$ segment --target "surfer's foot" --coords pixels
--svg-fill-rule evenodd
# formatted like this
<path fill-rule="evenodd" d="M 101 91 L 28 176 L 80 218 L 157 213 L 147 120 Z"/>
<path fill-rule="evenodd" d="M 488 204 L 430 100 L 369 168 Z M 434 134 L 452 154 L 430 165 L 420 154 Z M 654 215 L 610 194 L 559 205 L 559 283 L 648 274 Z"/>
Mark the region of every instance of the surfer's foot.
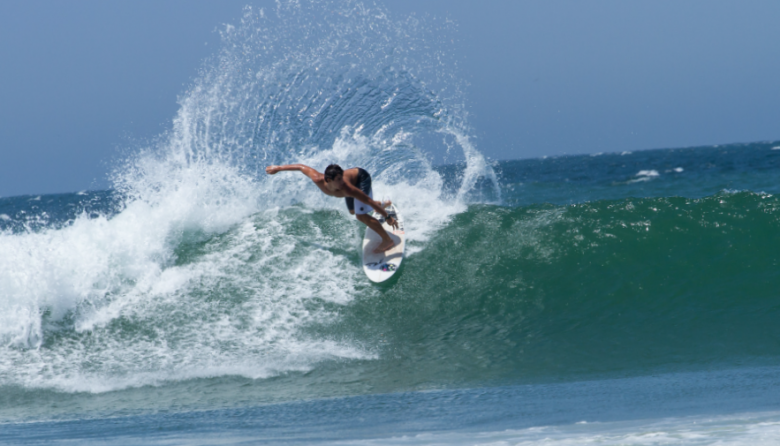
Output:
<path fill-rule="evenodd" d="M 392 204 L 391 200 L 384 200 L 381 204 L 383 209 L 388 207 Z"/>
<path fill-rule="evenodd" d="M 390 249 L 395 246 L 395 242 L 391 239 L 387 239 L 389 240 L 383 240 L 380 244 L 373 252 L 378 254 L 386 251 Z"/>

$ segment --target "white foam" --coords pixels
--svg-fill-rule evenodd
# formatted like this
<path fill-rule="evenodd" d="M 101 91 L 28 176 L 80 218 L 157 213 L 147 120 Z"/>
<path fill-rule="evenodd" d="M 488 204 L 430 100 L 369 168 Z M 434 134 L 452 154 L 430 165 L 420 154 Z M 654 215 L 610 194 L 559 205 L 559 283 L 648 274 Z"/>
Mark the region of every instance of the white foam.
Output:
<path fill-rule="evenodd" d="M 5 272 L 0 277 L 0 338 L 5 346 L 0 357 L 0 384 L 55 388 L 66 391 L 106 391 L 132 386 L 153 385 L 172 380 L 232 374 L 261 378 L 284 372 L 309 370 L 317 362 L 332 358 L 373 358 L 374 353 L 341 341 L 303 337 L 298 330 L 309 325 L 331 321 L 335 317 L 328 305 L 347 305 L 356 295 L 355 282 L 364 279 L 361 272 L 343 256 L 301 246 L 301 239 L 322 246 L 348 246 L 352 241 L 351 220 L 342 214 L 343 233 L 324 235 L 315 226 L 309 234 L 287 235 L 287 228 L 302 216 L 295 208 L 282 212 L 266 200 L 267 186 L 216 160 L 181 163 L 178 157 L 163 159 L 142 152 L 115 178 L 119 188 L 130 197 L 120 212 L 111 218 L 82 215 L 64 228 L 25 233 L 0 235 L 0 267 Z M 194 263 L 176 266 L 176 249 L 187 240 L 206 240 L 217 238 Z M 309 183 L 300 197 L 317 209 L 321 193 Z M 111 324 L 119 320 L 138 325 L 136 329 L 119 330 Z M 59 337 L 58 330 L 66 337 L 45 348 L 40 348 L 47 336 Z M 343 206 L 343 200 L 331 200 L 325 207 Z M 237 301 L 220 308 L 218 300 Z M 143 334 L 146 329 L 155 332 L 151 338 Z M 94 333 L 94 339 L 82 338 L 85 333 Z"/>
<path fill-rule="evenodd" d="M 69 311 L 73 318 L 73 328 L 64 327 L 66 338 L 48 347 L 36 349 L 20 348 L 5 349 L 0 359 L 1 384 L 54 388 L 66 391 L 100 392 L 133 386 L 154 385 L 173 380 L 226 375 L 262 378 L 285 372 L 308 370 L 319 361 L 334 358 L 372 358 L 375 354 L 340 341 L 305 337 L 298 330 L 310 324 L 327 323 L 337 316 L 326 306 L 347 304 L 355 297 L 355 280 L 361 278 L 360 270 L 340 255 L 301 246 L 298 236 L 287 235 L 287 229 L 299 216 L 296 212 L 281 214 L 274 210 L 263 212 L 225 232 L 196 263 L 171 266 L 171 227 L 193 225 L 195 221 L 161 219 L 157 208 L 137 201 L 113 219 L 79 219 L 67 229 L 0 238 L 1 248 L 14 261 L 1 264 L 18 283 L 2 282 L 1 287 L 27 291 L 3 295 L 3 325 L 5 340 L 19 347 L 38 347 L 47 335 L 40 311 L 52 311 L 48 319 L 56 321 Z M 305 236 L 306 242 L 332 246 L 335 240 L 314 230 Z M 120 318 L 140 330 L 118 330 L 111 324 Z M 78 333 L 94 333 L 89 342 L 82 341 Z M 182 215 L 193 215 L 192 209 L 183 209 Z M 346 230 L 342 242 L 351 239 Z M 52 247 L 48 254 L 42 245 Z M 144 333 L 153 329 L 153 336 Z"/>
<path fill-rule="evenodd" d="M 655 178 L 661 176 L 657 170 L 641 170 L 636 174 L 634 179 L 628 181 L 628 183 L 633 183 L 644 182 L 649 181 Z"/>
<path fill-rule="evenodd" d="M 383 56 L 387 40 L 375 39 L 379 48 L 365 49 L 369 72 L 329 73 L 344 80 L 342 85 L 318 85 L 309 68 L 336 69 L 344 64 L 319 60 L 320 53 L 344 51 L 345 34 L 390 26 L 385 19 L 358 14 L 337 16 L 360 22 L 351 29 L 350 21 L 316 51 L 298 52 L 298 29 L 269 29 L 260 35 L 250 8 L 238 28 L 227 27 L 225 49 L 182 98 L 171 131 L 115 168 L 113 185 L 124 198 L 120 211 L 110 215 L 81 215 L 64 227 L 17 234 L 0 234 L 0 357 L 0 384 L 97 392 L 191 378 L 233 374 L 256 378 L 312 369 L 319 361 L 341 358 L 374 359 L 375 353 L 355 340 L 307 336 L 306 328 L 337 321 L 339 307 L 376 291 L 343 251 L 357 252 L 362 227 L 346 211 L 344 200 L 324 196 L 308 178 L 294 171 L 267 177 L 261 168 L 270 163 L 305 163 L 321 170 L 329 163 L 364 167 L 372 173 L 375 197 L 392 198 L 404 214 L 411 253 L 424 247 L 425 240 L 453 215 L 466 209 L 467 197 L 481 177 L 495 182 L 495 173 L 458 126 L 449 124 L 447 113 L 437 108 L 437 119 L 419 126 L 450 135 L 463 150 L 466 166 L 455 200 L 442 198 L 443 179 L 432 168 L 426 155 L 413 145 L 414 130 L 428 111 L 402 129 L 391 119 L 379 128 L 370 129 L 359 106 L 333 111 L 331 99 L 353 90 L 352 77 L 369 79 L 386 68 Z M 248 68 L 245 48 L 261 55 L 270 38 L 286 51 L 281 58 Z M 440 105 L 412 76 L 402 77 L 399 94 Z M 316 116 L 326 114 L 341 127 L 326 129 L 321 140 L 306 140 Z M 380 97 L 370 106 L 389 114 L 403 101 Z M 259 121 L 270 121 L 268 134 L 260 135 Z M 324 209 L 334 221 L 321 224 Z M 294 8 L 292 14 L 317 14 Z M 292 78 L 301 84 L 282 84 Z"/>
<path fill-rule="evenodd" d="M 640 170 L 636 175 L 636 176 L 641 177 L 655 177 L 659 176 L 659 174 L 657 170 Z"/>
<path fill-rule="evenodd" d="M 379 439 L 348 441 L 339 441 L 338 444 L 361 445 L 433 445 L 524 446 L 539 445 L 560 446 L 593 445 L 615 446 L 622 445 L 650 446 L 671 445 L 696 445 L 767 446 L 776 444 L 780 433 L 780 413 L 770 412 L 754 414 L 738 414 L 712 417 L 702 416 L 615 422 L 579 422 L 567 425 L 534 427 L 525 429 L 511 429 L 489 432 L 436 432 Z"/>

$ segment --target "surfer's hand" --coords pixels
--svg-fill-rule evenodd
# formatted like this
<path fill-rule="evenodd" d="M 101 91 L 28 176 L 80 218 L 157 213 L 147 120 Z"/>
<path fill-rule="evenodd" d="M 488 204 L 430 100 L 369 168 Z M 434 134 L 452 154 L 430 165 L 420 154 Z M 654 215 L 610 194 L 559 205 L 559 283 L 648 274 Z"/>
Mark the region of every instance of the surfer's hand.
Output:
<path fill-rule="evenodd" d="M 391 226 L 395 229 L 398 229 L 398 223 L 392 216 L 388 216 L 385 221 Z"/>
<path fill-rule="evenodd" d="M 280 170 L 279 166 L 267 166 L 265 170 L 266 170 L 266 173 L 272 175 L 280 171 Z"/>

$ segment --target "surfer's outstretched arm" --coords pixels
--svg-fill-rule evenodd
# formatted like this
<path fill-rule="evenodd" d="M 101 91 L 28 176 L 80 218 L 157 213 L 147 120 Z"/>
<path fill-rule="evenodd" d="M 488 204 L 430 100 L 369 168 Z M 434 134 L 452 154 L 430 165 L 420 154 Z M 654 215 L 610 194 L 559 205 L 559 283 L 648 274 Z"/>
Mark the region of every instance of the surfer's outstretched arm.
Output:
<path fill-rule="evenodd" d="M 266 172 L 271 175 L 275 174 L 281 171 L 300 171 L 311 179 L 316 182 L 322 180 L 323 174 L 308 166 L 301 164 L 291 164 L 293 165 L 271 166 L 266 167 Z"/>

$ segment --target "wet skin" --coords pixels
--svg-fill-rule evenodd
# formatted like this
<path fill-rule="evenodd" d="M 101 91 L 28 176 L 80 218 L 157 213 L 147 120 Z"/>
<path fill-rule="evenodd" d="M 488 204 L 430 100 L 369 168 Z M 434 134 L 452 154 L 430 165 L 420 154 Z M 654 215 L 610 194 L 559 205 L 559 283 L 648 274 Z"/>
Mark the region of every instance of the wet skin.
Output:
<path fill-rule="evenodd" d="M 356 187 L 358 172 L 358 168 L 349 168 L 341 175 L 327 182 L 323 174 L 308 166 L 300 164 L 293 165 L 273 166 L 266 167 L 266 173 L 272 175 L 282 171 L 299 171 L 309 177 L 321 191 L 327 195 L 342 198 L 350 197 L 369 205 L 378 213 L 386 218 L 387 223 L 397 229 L 398 223 L 383 209 L 391 204 L 389 200 L 381 203 L 369 198 L 363 191 Z M 356 215 L 358 220 L 367 225 L 381 236 L 382 242 L 373 252 L 380 253 L 392 248 L 395 244 L 378 220 L 367 214 Z M 350 210 L 350 214 L 354 214 L 354 210 Z"/>

